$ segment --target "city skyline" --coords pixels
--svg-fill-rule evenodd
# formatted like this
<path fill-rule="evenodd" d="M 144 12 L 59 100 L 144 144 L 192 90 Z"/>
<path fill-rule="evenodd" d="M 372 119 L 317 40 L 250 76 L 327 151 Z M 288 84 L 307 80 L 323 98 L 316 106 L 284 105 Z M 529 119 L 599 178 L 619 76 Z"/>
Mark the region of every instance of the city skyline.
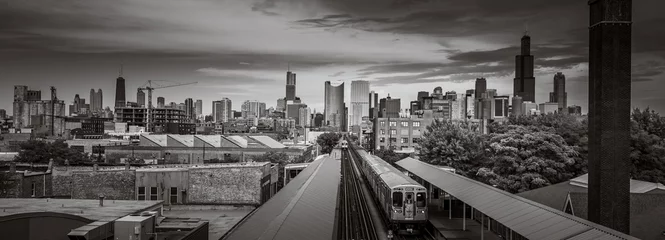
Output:
<path fill-rule="evenodd" d="M 103 96 L 104 107 L 113 105 L 119 65 L 123 64 L 127 101 L 131 101 L 136 89 L 150 79 L 166 80 L 184 83 L 198 81 L 197 85 L 155 91 L 153 98 L 164 96 L 168 102 L 180 102 L 189 97 L 204 100 L 204 106 L 227 97 L 233 100 L 235 110 L 246 100 L 256 99 L 273 107 L 277 98 L 284 97 L 284 74 L 288 67 L 299 75 L 297 94 L 313 109 L 323 109 L 324 82 L 342 80 L 368 80 L 372 89 L 383 99 L 390 93 L 393 98 L 416 99 L 418 91 L 430 91 L 438 85 L 445 91 L 463 92 L 473 88 L 475 78 L 486 77 L 488 88 L 496 89 L 502 95 L 511 95 L 515 67 L 514 56 L 519 54 L 520 39 L 527 23 L 536 67 L 536 103 L 547 102 L 553 87 L 553 75 L 561 71 L 567 78 L 568 105 L 579 105 L 587 113 L 588 89 L 587 74 L 588 42 L 586 2 L 572 1 L 514 1 L 498 4 L 490 1 L 473 6 L 463 1 L 426 1 L 374 2 L 278 1 L 256 2 L 233 1 L 223 5 L 207 1 L 192 3 L 137 1 L 124 4 L 84 3 L 78 11 L 68 11 L 68 3 L 63 3 L 56 12 L 47 4 L 15 2 L 0 11 L 12 21 L 0 25 L 0 32 L 9 37 L 0 39 L 0 64 L 4 69 L 3 83 L 10 85 L 26 85 L 46 93 L 51 85 L 58 89 L 59 97 L 68 102 L 75 93 L 85 97 L 90 89 L 101 89 L 109 94 Z M 633 107 L 649 107 L 665 113 L 665 97 L 660 96 L 659 89 L 665 88 L 665 46 L 659 44 L 665 37 L 661 31 L 654 31 L 664 19 L 657 10 L 665 3 L 657 0 L 635 2 L 633 46 Z M 11 88 L 2 88 L 0 92 L 0 109 L 11 110 Z M 196 17 L 187 18 L 169 18 L 165 16 L 195 13 Z M 256 27 L 249 30 L 239 22 L 253 22 Z M 351 88 L 347 86 L 345 100 L 349 102 Z M 203 114 L 211 115 L 211 107 L 203 107 Z M 403 101 L 401 108 L 408 108 L 409 101 Z M 543 2 L 547 3 L 548 8 L 541 8 Z M 49 21 L 53 17 L 63 21 Z"/>

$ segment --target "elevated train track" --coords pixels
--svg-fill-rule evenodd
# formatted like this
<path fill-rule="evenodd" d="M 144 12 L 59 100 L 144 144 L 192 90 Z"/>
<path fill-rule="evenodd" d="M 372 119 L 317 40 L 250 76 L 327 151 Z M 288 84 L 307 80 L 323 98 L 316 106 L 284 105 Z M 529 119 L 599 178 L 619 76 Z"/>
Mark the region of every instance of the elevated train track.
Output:
<path fill-rule="evenodd" d="M 340 217 L 338 218 L 340 222 L 340 226 L 338 235 L 340 240 L 373 240 L 378 239 L 369 209 L 367 200 L 361 189 L 360 172 L 357 167 L 352 155 L 346 148 L 342 150 L 342 180 L 340 186 Z"/>

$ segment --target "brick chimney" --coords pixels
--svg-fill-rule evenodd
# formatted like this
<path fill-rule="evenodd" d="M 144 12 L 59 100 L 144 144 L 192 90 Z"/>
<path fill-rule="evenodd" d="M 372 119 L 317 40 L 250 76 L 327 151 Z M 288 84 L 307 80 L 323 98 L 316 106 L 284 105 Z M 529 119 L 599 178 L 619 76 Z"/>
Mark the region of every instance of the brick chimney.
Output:
<path fill-rule="evenodd" d="M 96 162 L 93 166 L 93 171 L 96 171 L 94 172 L 98 171 L 99 166 L 98 165 Z"/>
<path fill-rule="evenodd" d="M 130 170 L 130 168 L 131 166 L 129 162 L 126 162 L 125 165 L 125 170 Z"/>
<path fill-rule="evenodd" d="M 99 197 L 99 206 L 102 207 L 103 207 L 103 203 L 105 196 L 102 194 L 100 194 Z"/>
<path fill-rule="evenodd" d="M 9 172 L 13 174 L 14 173 L 16 173 L 16 162 L 13 162 L 13 160 L 10 164 L 10 168 Z"/>

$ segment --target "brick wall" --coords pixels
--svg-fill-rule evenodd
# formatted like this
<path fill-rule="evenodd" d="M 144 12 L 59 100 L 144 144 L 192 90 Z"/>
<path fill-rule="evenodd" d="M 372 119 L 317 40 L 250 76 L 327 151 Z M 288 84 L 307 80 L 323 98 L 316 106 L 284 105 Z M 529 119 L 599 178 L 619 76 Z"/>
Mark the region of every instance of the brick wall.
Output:
<path fill-rule="evenodd" d="M 136 177 L 134 171 L 117 170 L 113 171 L 59 171 L 55 170 L 53 173 L 53 196 L 70 196 L 76 199 L 98 199 L 99 194 L 103 194 L 106 199 L 121 200 L 135 200 L 135 181 Z"/>
<path fill-rule="evenodd" d="M 40 173 L 42 174 L 24 175 L 22 178 L 21 191 L 20 198 L 29 198 L 33 197 L 32 192 L 32 187 L 34 183 L 35 193 L 34 197 L 38 197 L 51 196 L 52 194 L 52 174 L 48 173 Z"/>
<path fill-rule="evenodd" d="M 195 204 L 252 204 L 256 205 L 261 204 L 261 179 L 264 174 L 262 168 L 258 167 L 239 167 L 237 168 L 210 168 L 190 169 L 189 183 L 188 202 Z"/>

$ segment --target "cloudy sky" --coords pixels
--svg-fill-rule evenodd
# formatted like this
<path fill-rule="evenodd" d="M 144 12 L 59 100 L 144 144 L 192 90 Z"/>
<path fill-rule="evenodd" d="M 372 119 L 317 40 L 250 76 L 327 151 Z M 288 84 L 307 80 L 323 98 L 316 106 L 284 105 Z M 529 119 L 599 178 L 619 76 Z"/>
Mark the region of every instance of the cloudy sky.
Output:
<path fill-rule="evenodd" d="M 527 27 L 532 39 L 532 51 L 536 58 L 537 78 L 536 101 L 545 102 L 552 89 L 553 73 L 562 72 L 567 76 L 568 104 L 581 106 L 587 112 L 588 7 L 585 0 L 474 0 L 113 0 L 0 0 L 0 82 L 0 107 L 11 111 L 12 85 L 26 85 L 43 91 L 42 96 L 47 99 L 49 86 L 57 86 L 59 98 L 71 103 L 76 93 L 87 99 L 91 88 L 104 90 L 104 106 L 112 105 L 119 65 L 124 64 L 128 101 L 136 101 L 136 89 L 148 80 L 164 80 L 163 84 L 198 82 L 194 85 L 157 90 L 154 97 L 164 96 L 167 102 L 184 102 L 185 98 L 203 99 L 205 115 L 211 112 L 211 101 L 229 97 L 237 109 L 244 100 L 259 100 L 275 107 L 276 99 L 285 95 L 285 73 L 288 62 L 297 74 L 297 95 L 312 108 L 322 112 L 324 81 L 346 80 L 348 100 L 351 80 L 370 80 L 372 90 L 402 99 L 403 109 L 421 91 L 441 86 L 443 90 L 460 92 L 473 87 L 473 80 L 478 77 L 488 78 L 488 87 L 498 89 L 499 94 L 511 95 L 514 72 L 514 56 L 518 54 L 519 40 Z M 634 2 L 633 49 L 633 105 L 639 108 L 649 106 L 665 114 L 665 33 L 663 29 L 665 0 L 639 0 Z"/>

